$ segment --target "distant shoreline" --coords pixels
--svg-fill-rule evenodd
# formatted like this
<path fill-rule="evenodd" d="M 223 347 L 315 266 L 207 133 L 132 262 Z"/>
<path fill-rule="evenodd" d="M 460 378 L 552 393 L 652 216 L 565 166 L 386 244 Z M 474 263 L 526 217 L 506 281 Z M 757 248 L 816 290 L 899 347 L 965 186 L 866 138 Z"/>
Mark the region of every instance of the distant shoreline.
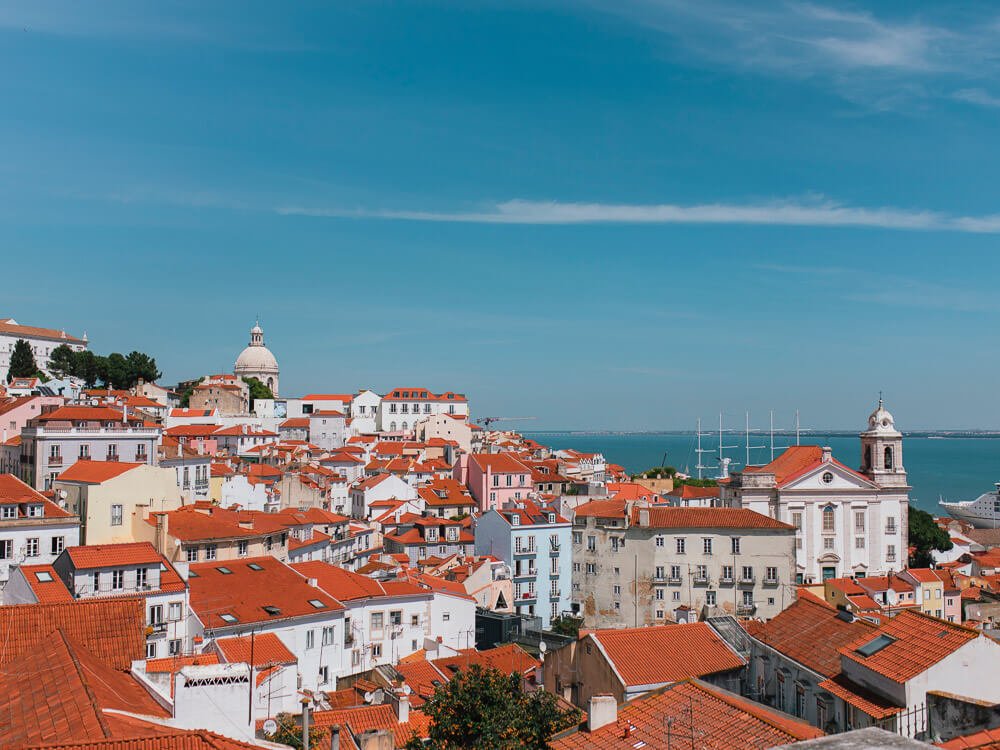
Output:
<path fill-rule="evenodd" d="M 610 430 L 524 430 L 520 434 L 527 435 L 611 436 L 653 436 L 658 435 L 681 436 L 696 436 L 695 430 L 661 430 L 639 431 Z M 905 438 L 975 439 L 1000 439 L 1000 431 L 972 430 L 916 430 L 901 432 Z M 859 430 L 828 430 L 804 429 L 799 432 L 801 438 L 818 437 L 857 437 Z M 774 430 L 774 436 L 795 436 L 795 430 Z M 726 429 L 723 433 L 742 435 L 745 431 L 737 429 Z M 717 431 L 704 431 L 703 435 L 717 434 Z M 761 431 L 757 430 L 753 434 L 762 435 Z"/>

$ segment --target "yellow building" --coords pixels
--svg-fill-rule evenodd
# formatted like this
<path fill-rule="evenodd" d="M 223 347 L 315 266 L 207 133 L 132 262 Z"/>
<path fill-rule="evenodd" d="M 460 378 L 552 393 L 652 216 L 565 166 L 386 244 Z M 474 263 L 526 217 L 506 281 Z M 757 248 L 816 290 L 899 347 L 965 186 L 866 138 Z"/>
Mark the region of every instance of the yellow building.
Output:
<path fill-rule="evenodd" d="M 52 488 L 57 492 L 65 492 L 66 508 L 81 518 L 80 541 L 87 545 L 121 543 L 142 540 L 136 534 L 137 524 L 142 523 L 150 513 L 177 509 L 182 505 L 181 494 L 176 482 L 176 474 L 173 470 L 137 463 L 79 460 L 57 477 Z"/>

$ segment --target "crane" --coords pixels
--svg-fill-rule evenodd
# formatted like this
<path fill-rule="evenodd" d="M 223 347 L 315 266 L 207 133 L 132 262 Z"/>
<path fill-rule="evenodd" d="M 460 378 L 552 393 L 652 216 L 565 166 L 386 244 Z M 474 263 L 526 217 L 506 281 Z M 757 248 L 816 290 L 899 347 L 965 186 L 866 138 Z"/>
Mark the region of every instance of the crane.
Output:
<path fill-rule="evenodd" d="M 490 425 L 499 421 L 514 421 L 533 420 L 538 418 L 534 416 L 504 417 L 489 416 L 480 418 L 474 421 L 485 428 L 489 429 Z"/>

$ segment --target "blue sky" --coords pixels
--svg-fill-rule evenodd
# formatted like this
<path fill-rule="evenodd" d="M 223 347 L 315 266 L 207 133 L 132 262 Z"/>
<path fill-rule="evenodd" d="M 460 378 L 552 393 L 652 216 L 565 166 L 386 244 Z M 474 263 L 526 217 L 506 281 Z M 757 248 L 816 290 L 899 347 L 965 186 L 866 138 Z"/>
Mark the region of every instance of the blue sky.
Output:
<path fill-rule="evenodd" d="M 98 352 L 139 348 L 156 355 L 166 382 L 231 368 L 257 313 L 282 368 L 283 395 L 415 384 L 467 392 L 477 415 L 535 415 L 538 428 L 682 429 L 722 411 L 790 424 L 796 408 L 810 427 L 859 428 L 881 388 L 902 427 L 1000 427 L 997 395 L 1000 213 L 996 197 L 1000 11 L 986 4 L 679 1 L 260 3 L 50 3 L 34 0 L 0 7 L 0 143 L 0 315 L 88 334 Z"/>

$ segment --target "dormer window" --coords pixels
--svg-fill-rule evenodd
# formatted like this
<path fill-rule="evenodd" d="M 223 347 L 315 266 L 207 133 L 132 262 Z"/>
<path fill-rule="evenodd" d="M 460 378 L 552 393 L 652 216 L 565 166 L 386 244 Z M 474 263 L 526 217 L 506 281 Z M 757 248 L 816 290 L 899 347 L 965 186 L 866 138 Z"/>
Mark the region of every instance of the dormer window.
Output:
<path fill-rule="evenodd" d="M 515 514 L 511 516 L 511 522 L 513 526 L 519 526 L 520 524 L 520 518 L 518 514 Z"/>
<path fill-rule="evenodd" d="M 556 523 L 556 514 L 554 513 L 549 513 L 548 516 L 548 524 L 552 524 Z"/>
<path fill-rule="evenodd" d="M 16 505 L 4 505 L 0 507 L 0 518 L 4 519 L 8 519 L 17 518 L 18 513 L 17 510 L 18 510 Z"/>

